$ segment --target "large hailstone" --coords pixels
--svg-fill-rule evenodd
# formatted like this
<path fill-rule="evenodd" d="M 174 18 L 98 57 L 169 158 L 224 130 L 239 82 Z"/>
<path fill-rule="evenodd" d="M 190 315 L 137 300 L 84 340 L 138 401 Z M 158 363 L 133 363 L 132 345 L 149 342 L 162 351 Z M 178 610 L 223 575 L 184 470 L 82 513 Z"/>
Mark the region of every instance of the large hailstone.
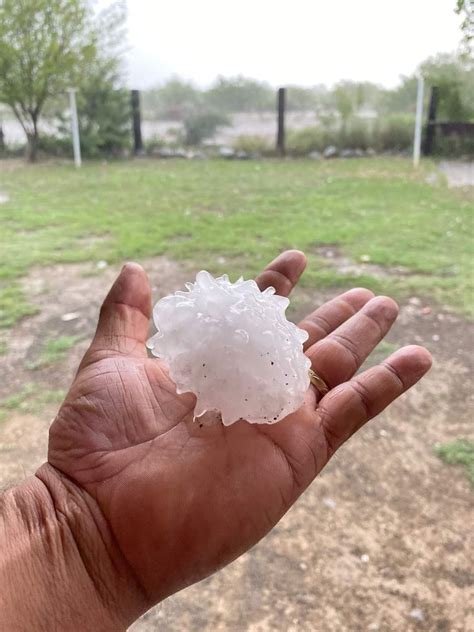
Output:
<path fill-rule="evenodd" d="M 179 393 L 192 391 L 197 397 L 195 419 L 211 409 L 220 412 L 223 424 L 228 426 L 241 418 L 253 423 L 275 423 L 302 405 L 309 382 L 310 360 L 304 355 L 302 345 L 309 335 L 287 320 L 285 312 L 290 300 L 276 295 L 273 287 L 261 292 L 254 280 L 230 282 L 227 275 L 217 278 L 205 271 L 197 273 L 196 282 L 186 284 L 187 292 L 179 291 L 158 301 L 153 310 L 154 321 L 158 331 L 147 343 L 153 354 L 165 360 Z"/>

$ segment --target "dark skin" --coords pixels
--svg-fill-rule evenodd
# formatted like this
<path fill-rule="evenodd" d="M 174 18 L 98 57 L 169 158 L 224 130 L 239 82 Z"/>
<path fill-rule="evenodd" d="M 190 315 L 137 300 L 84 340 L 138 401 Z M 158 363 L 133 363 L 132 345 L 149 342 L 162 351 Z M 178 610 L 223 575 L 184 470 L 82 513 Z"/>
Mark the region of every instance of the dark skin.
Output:
<path fill-rule="evenodd" d="M 28 488 L 48 521 L 67 525 L 58 531 L 64 549 L 64 533 L 72 534 L 71 565 L 78 568 L 77 593 L 90 591 L 87 601 L 90 612 L 73 615 L 65 609 L 61 630 L 74 629 L 78 616 L 83 617 L 81 630 L 94 629 L 100 620 L 112 622 L 105 629 L 124 629 L 144 611 L 167 596 L 221 568 L 253 546 L 278 522 L 345 440 L 422 377 L 432 364 L 427 350 L 412 345 L 397 352 L 380 365 L 354 377 L 362 362 L 389 330 L 397 315 L 397 305 L 388 297 L 374 297 L 367 289 L 350 290 L 307 316 L 299 325 L 310 333 L 306 348 L 314 369 L 332 389 L 323 399 L 311 385 L 302 408 L 275 425 L 256 425 L 241 421 L 227 428 L 219 424 L 208 426 L 193 422 L 194 395 L 177 395 L 164 364 L 148 357 L 145 347 L 151 310 L 151 294 L 148 280 L 140 265 L 127 264 L 104 301 L 95 337 L 82 362 L 71 388 L 51 428 L 48 459 Z M 294 250 L 282 254 L 256 279 L 261 289 L 273 285 L 279 294 L 288 295 L 305 267 L 304 255 Z M 40 605 L 32 616 L 48 619 Z M 24 498 L 18 491 L 16 505 Z"/>

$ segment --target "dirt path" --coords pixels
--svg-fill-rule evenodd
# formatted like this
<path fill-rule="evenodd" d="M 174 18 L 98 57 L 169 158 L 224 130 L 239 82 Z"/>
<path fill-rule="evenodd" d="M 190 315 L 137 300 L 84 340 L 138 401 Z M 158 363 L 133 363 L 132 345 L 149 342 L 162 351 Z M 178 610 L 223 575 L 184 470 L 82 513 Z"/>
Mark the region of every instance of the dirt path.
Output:
<path fill-rule="evenodd" d="M 434 354 L 435 366 L 424 382 L 366 428 L 342 449 L 319 478 L 267 538 L 225 570 L 167 600 L 133 625 L 133 631 L 197 632 L 338 631 L 380 630 L 390 632 L 425 630 L 459 632 L 473 629 L 474 572 L 468 556 L 474 542 L 471 527 L 474 496 L 462 471 L 444 464 L 433 454 L 436 443 L 472 436 L 472 395 L 469 382 L 474 331 L 473 325 L 443 309 L 414 297 L 402 307 L 400 320 L 388 339 L 392 343 L 418 342 L 426 344 Z M 34 384 L 33 393 L 47 393 L 53 389 L 66 388 L 93 331 L 99 305 L 118 269 L 109 267 L 102 270 L 82 265 L 68 265 L 33 271 L 24 283 L 40 312 L 9 332 L 6 355 L 0 356 L 0 399 L 22 389 L 26 383 Z M 47 402 L 37 410 L 26 404 L 14 409 L 0 426 L 0 484 L 10 484 L 33 472 L 45 458 L 48 427 L 56 406 Z M 155 296 L 179 288 L 192 274 L 167 259 L 159 258 L 143 262 L 155 283 Z M 32 371 L 25 364 L 38 356 L 43 340 L 61 335 L 81 337 L 62 363 Z M 306 290 L 297 296 L 298 312 L 325 299 L 324 295 Z"/>

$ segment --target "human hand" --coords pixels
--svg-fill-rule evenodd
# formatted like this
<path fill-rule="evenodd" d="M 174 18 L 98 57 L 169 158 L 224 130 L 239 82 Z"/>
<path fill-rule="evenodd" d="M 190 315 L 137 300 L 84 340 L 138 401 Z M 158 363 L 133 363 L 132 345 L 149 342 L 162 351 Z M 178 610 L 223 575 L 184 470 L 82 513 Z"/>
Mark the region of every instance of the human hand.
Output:
<path fill-rule="evenodd" d="M 420 347 L 404 347 L 381 364 L 355 377 L 360 365 L 393 324 L 398 312 L 396 304 L 387 297 L 375 297 L 366 289 L 354 289 L 323 305 L 299 324 L 310 333 L 305 347 L 314 369 L 332 389 L 322 400 L 314 386 L 309 388 L 303 407 L 276 425 L 258 425 L 240 421 L 227 428 L 221 425 L 201 426 L 193 421 L 194 395 L 177 395 L 164 363 L 147 357 L 145 346 L 151 310 L 150 286 L 143 270 L 136 264 L 125 265 L 103 304 L 95 338 L 85 356 L 69 392 L 51 428 L 48 461 L 36 474 L 49 488 L 58 475 L 73 495 L 85 497 L 110 534 L 106 553 L 125 575 L 121 590 L 132 584 L 136 589 L 135 611 L 123 616 L 126 624 L 154 603 L 226 565 L 261 539 L 281 518 L 345 440 L 422 377 L 432 364 L 428 352 Z M 305 267 L 304 255 L 292 251 L 280 255 L 257 280 L 261 289 L 273 284 L 279 294 L 288 295 Z M 107 584 L 108 579 L 98 578 L 97 584 Z"/>

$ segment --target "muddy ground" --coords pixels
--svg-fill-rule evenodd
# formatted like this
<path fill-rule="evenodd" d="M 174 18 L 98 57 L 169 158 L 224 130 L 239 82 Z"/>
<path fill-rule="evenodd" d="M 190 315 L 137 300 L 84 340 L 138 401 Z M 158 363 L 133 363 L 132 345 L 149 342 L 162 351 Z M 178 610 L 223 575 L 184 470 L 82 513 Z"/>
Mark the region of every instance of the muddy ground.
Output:
<path fill-rule="evenodd" d="M 442 306 L 427 303 L 422 297 L 413 297 L 401 307 L 401 317 L 387 340 L 396 345 L 413 342 L 426 344 L 435 356 L 434 368 L 425 380 L 344 446 L 314 484 L 266 539 L 223 571 L 165 601 L 133 626 L 133 631 L 195 632 L 340 631 L 378 630 L 390 632 L 428 630 L 447 632 L 474 630 L 473 515 L 473 494 L 463 470 L 444 464 L 434 453 L 435 444 L 473 435 L 472 418 L 473 407 L 471 382 L 474 326 Z M 67 265 L 33 270 L 23 283 L 40 312 L 8 332 L 6 354 L 0 357 L 0 399 L 19 391 L 27 383 L 34 383 L 34 393 L 67 388 L 94 329 L 99 306 L 118 269 L 108 266 L 101 270 L 89 265 Z M 10 411 L 0 426 L 0 485 L 9 485 L 34 472 L 46 456 L 47 430 L 58 404 L 44 403 L 36 409 L 26 404 Z M 142 262 L 152 277 L 156 297 L 180 287 L 193 272 L 161 257 Z M 80 336 L 77 343 L 62 362 L 34 370 L 26 366 L 39 355 L 43 340 L 60 335 Z M 328 294 L 306 289 L 296 296 L 300 314 L 327 299 Z"/>

